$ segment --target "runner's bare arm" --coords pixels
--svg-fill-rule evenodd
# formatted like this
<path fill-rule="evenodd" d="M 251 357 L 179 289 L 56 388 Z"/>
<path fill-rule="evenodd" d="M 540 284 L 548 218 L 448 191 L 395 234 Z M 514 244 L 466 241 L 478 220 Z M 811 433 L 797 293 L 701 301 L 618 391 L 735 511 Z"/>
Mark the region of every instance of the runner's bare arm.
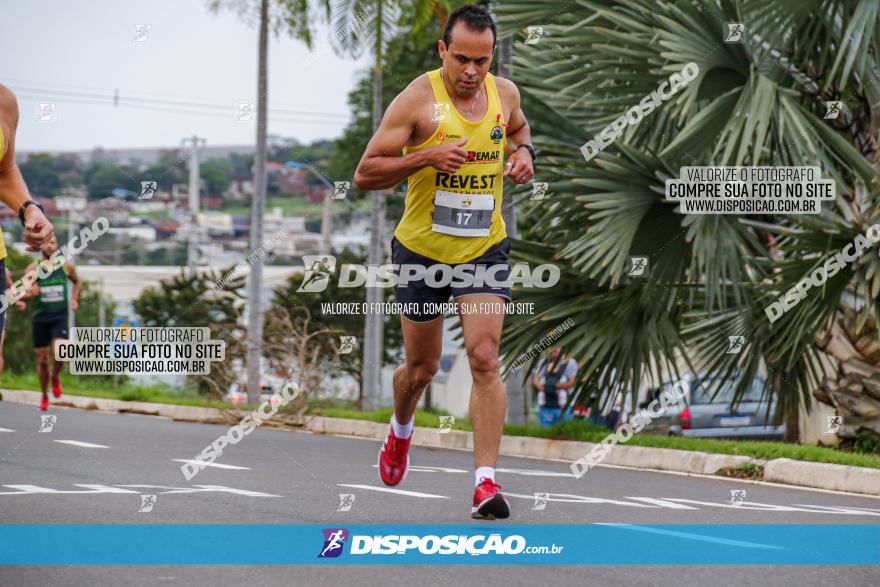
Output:
<path fill-rule="evenodd" d="M 422 168 L 429 166 L 448 173 L 455 173 L 467 160 L 467 152 L 462 148 L 467 142 L 467 138 L 426 148 L 401 156 L 403 148 L 413 135 L 419 122 L 419 112 L 426 116 L 425 120 L 429 120 L 430 116 L 426 109 L 434 100 L 432 91 L 428 94 L 413 84 L 391 101 L 378 130 L 369 143 L 355 173 L 354 184 L 362 190 L 373 190 L 391 188 Z"/>
<path fill-rule="evenodd" d="M 8 146 L 4 154 L 4 145 L 0 145 L 0 201 L 17 213 L 22 204 L 31 198 L 21 173 L 15 162 L 15 138 L 19 117 L 17 101 L 12 91 L 0 83 L 0 125 L 4 139 Z M 54 231 L 50 222 L 36 206 L 29 206 L 24 214 L 26 223 L 23 240 L 35 251 L 52 237 Z"/>
<path fill-rule="evenodd" d="M 531 143 L 531 137 L 530 128 L 521 108 L 520 94 L 514 83 L 503 78 L 499 78 L 496 82 L 502 101 L 509 106 L 510 113 L 507 130 L 507 140 L 505 146 L 505 153 L 510 155 L 504 169 L 504 175 L 517 184 L 523 184 L 534 178 L 534 168 L 531 156 L 525 149 L 515 150 L 516 146 L 525 143 Z"/>
<path fill-rule="evenodd" d="M 39 287 L 35 282 L 37 277 L 36 270 L 37 266 L 36 263 L 32 263 L 27 268 L 21 280 L 25 293 L 20 297 L 19 301 L 26 302 L 34 298 L 39 292 Z"/>
<path fill-rule="evenodd" d="M 505 154 L 510 154 L 517 145 L 532 142 L 530 128 L 527 120 L 521 108 L 521 102 L 519 90 L 514 83 L 503 78 L 496 78 L 496 83 L 499 89 L 499 93 L 503 95 L 510 106 L 510 113 L 508 118 L 507 137 L 507 142 L 505 148 Z"/>
<path fill-rule="evenodd" d="M 76 272 L 73 264 L 68 261 L 65 265 L 68 278 L 74 285 L 71 298 L 71 306 L 75 312 L 78 308 L 78 300 L 81 288 L 81 283 Z"/>

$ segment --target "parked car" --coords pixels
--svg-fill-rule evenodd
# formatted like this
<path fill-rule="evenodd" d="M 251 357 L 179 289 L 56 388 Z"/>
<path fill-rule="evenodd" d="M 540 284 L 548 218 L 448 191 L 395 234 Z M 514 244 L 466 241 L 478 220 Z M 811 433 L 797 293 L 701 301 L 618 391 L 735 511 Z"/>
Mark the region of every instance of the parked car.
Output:
<path fill-rule="evenodd" d="M 270 405 L 274 406 L 280 403 L 280 397 L 276 396 L 271 386 L 263 384 L 260 391 L 259 402 L 261 404 L 264 402 L 269 401 Z"/>
<path fill-rule="evenodd" d="M 230 387 L 225 397 L 225 401 L 233 404 L 242 405 L 247 404 L 247 387 L 245 383 L 241 382 L 235 382 Z M 259 403 L 269 400 L 271 405 L 276 405 L 280 401 L 278 397 L 273 397 L 274 393 L 272 387 L 265 384 L 261 386 L 261 392 L 259 398 Z"/>
<path fill-rule="evenodd" d="M 246 385 L 236 382 L 231 384 L 229 389 L 225 397 L 225 401 L 233 404 L 242 405 L 247 403 Z"/>
<path fill-rule="evenodd" d="M 701 378 L 692 378 L 688 383 L 688 391 L 683 402 L 668 405 L 666 413 L 653 421 L 643 429 L 644 432 L 676 436 L 710 438 L 765 439 L 782 439 L 785 434 L 785 424 L 774 426 L 772 420 L 776 410 L 776 398 L 761 400 L 764 383 L 764 377 L 756 377 L 734 406 L 732 402 L 738 381 L 725 382 L 718 390 L 713 379 L 707 379 L 704 374 Z M 662 385 L 662 390 L 671 390 L 672 383 Z"/>

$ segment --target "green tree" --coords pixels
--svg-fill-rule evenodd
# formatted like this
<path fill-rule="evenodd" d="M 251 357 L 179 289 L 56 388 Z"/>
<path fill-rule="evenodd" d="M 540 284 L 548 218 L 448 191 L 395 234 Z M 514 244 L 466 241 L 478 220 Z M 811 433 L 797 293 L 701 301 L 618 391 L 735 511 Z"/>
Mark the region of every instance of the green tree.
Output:
<path fill-rule="evenodd" d="M 79 186 L 82 182 L 82 166 L 79 159 L 72 155 L 63 155 L 55 156 L 44 153 L 34 153 L 29 156 L 26 162 L 19 166 L 26 183 L 32 194 L 48 197 L 53 197 L 59 194 L 63 188 Z"/>
<path fill-rule="evenodd" d="M 138 173 L 137 176 L 139 181 L 157 181 L 159 190 L 171 192 L 173 183 L 184 183 L 188 182 L 188 166 L 185 157 L 182 157 L 179 149 L 168 149 L 166 150 L 161 150 L 158 159 L 155 164 L 147 167 Z"/>
<path fill-rule="evenodd" d="M 243 296 L 240 291 L 244 284 L 242 277 L 228 279 L 223 288 L 214 288 L 226 273 L 209 272 L 187 277 L 181 269 L 180 274 L 161 280 L 157 286 L 145 289 L 138 298 L 132 301 L 132 306 L 141 320 L 140 325 L 146 327 L 210 327 L 212 340 L 222 340 L 226 342 L 225 360 L 212 362 L 210 375 L 204 376 L 192 376 L 200 394 L 221 398 L 232 383 L 238 380 L 236 366 L 244 357 L 244 331 L 240 323 Z"/>
<path fill-rule="evenodd" d="M 810 408 L 812 396 L 833 405 L 846 417 L 845 436 L 880 435 L 878 320 L 880 261 L 873 253 L 848 266 L 772 325 L 762 309 L 880 218 L 878 191 L 878 130 L 880 126 L 880 72 L 876 2 L 719 0 L 674 2 L 638 0 L 576 4 L 562 1 L 509 0 L 501 5 L 498 23 L 520 39 L 513 67 L 541 156 L 535 180 L 549 182 L 549 199 L 526 203 L 526 186 L 514 191 L 529 213 L 527 240 L 513 243 L 516 256 L 534 263 L 553 262 L 563 268 L 563 282 L 549 291 L 516 293 L 522 299 L 535 302 L 540 314 L 507 330 L 502 344 L 514 357 L 570 316 L 577 323 L 559 341 L 586 371 L 585 389 L 636 392 L 645 374 L 673 375 L 676 353 L 683 353 L 693 370 L 705 369 L 723 381 L 744 374 L 737 396 L 763 364 L 770 374 L 765 392 L 776 394 L 792 440 L 796 438 L 798 405 Z M 664 183 L 686 165 L 816 165 L 836 184 L 837 200 L 824 202 L 822 215 L 684 215 L 664 198 Z M 587 163 L 579 148 L 691 61 L 699 66 L 699 76 Z M 646 279 L 628 278 L 629 255 L 648 256 L 650 271 Z M 747 23 L 742 43 L 724 43 L 724 23 Z M 545 30 L 538 44 L 524 45 L 523 23 L 541 23 Z M 842 100 L 848 107 L 837 119 L 824 120 L 827 100 Z M 728 336 L 745 335 L 746 346 L 739 354 L 727 353 Z"/>
<path fill-rule="evenodd" d="M 113 189 L 119 188 L 126 189 L 139 193 L 140 185 L 133 178 L 138 174 L 135 170 L 123 167 L 108 161 L 96 161 L 87 167 L 84 174 L 84 181 L 90 197 L 96 199 L 110 196 Z"/>
<path fill-rule="evenodd" d="M 209 195 L 221 195 L 228 188 L 230 181 L 224 168 L 219 164 L 212 161 L 204 162 L 200 167 L 200 177 Z"/>
<path fill-rule="evenodd" d="M 54 168 L 52 155 L 44 154 L 31 154 L 25 163 L 21 164 L 19 167 L 30 192 L 35 195 L 39 195 L 51 197 L 57 194 L 61 187 L 61 180 L 59 171 Z"/>

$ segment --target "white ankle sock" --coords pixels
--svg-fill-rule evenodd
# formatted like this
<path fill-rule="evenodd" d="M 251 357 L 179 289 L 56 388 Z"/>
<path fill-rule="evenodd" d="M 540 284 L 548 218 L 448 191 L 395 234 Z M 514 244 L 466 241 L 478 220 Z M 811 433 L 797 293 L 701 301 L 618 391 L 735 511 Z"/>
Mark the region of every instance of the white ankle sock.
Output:
<path fill-rule="evenodd" d="M 414 427 L 414 416 L 408 424 L 403 425 L 398 422 L 395 414 L 392 414 L 391 425 L 395 435 L 399 438 L 405 439 L 411 437 Z"/>
<path fill-rule="evenodd" d="M 481 478 L 486 478 L 492 480 L 494 483 L 495 477 L 495 468 L 491 467 L 478 467 L 475 472 L 475 485 L 479 485 L 481 481 Z"/>

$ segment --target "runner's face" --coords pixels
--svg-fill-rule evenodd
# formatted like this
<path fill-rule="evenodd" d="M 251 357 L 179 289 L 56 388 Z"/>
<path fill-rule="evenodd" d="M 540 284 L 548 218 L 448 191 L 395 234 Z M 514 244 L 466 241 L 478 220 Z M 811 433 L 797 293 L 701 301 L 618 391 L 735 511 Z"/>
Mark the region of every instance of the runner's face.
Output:
<path fill-rule="evenodd" d="M 49 258 L 55 251 L 58 247 L 58 243 L 54 237 L 48 241 L 42 246 L 41 250 L 45 258 Z"/>
<path fill-rule="evenodd" d="M 471 30 L 464 22 L 456 22 L 450 34 L 450 43 L 447 48 L 443 40 L 439 41 L 440 56 L 443 62 L 444 75 L 459 95 L 473 97 L 488 73 L 494 51 L 492 30 L 488 28 L 479 32 Z"/>

